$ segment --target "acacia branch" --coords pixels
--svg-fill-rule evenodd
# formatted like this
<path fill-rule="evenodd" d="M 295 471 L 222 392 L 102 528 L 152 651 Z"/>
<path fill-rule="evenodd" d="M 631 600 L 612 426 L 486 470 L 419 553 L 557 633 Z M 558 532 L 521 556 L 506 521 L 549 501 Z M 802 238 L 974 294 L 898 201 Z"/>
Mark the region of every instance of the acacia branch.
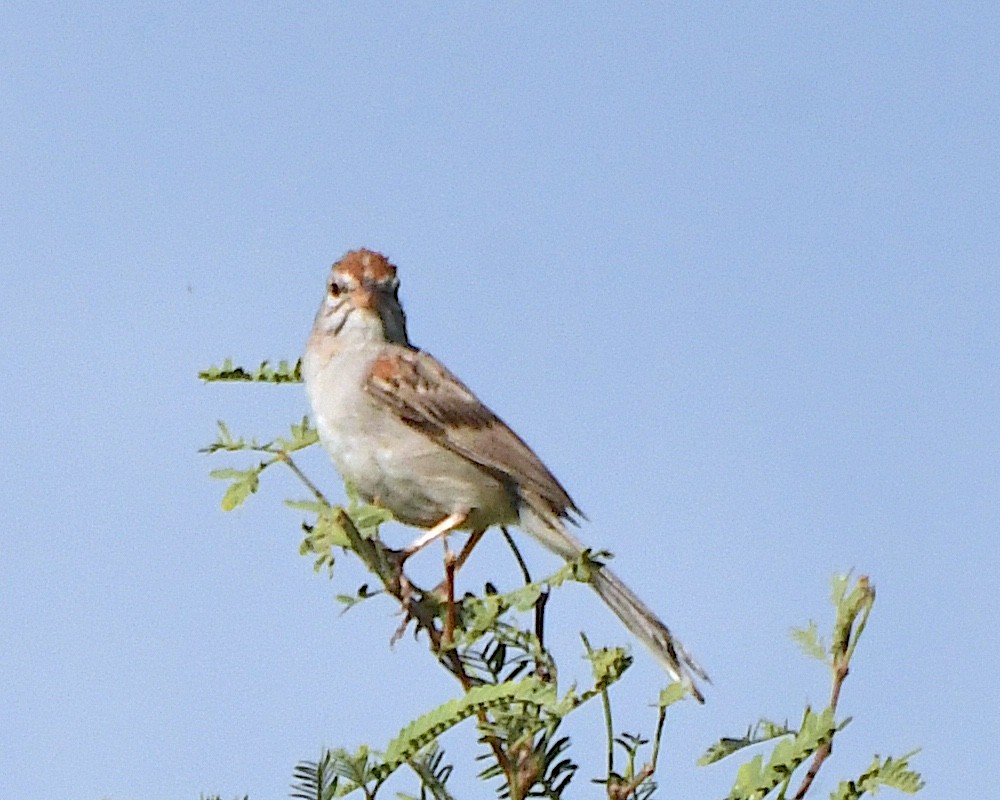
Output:
<path fill-rule="evenodd" d="M 841 598 L 838 604 L 838 616 L 834 631 L 834 639 L 831 645 L 831 657 L 832 681 L 830 705 L 831 711 L 835 712 L 838 704 L 842 687 L 849 673 L 849 663 L 859 637 L 865 626 L 875 599 L 875 592 L 866 576 L 861 576 L 855 588 L 847 598 Z M 799 788 L 794 796 L 794 800 L 802 800 L 810 788 L 823 764 L 832 753 L 832 738 L 820 746 L 815 753 L 811 764 Z"/>

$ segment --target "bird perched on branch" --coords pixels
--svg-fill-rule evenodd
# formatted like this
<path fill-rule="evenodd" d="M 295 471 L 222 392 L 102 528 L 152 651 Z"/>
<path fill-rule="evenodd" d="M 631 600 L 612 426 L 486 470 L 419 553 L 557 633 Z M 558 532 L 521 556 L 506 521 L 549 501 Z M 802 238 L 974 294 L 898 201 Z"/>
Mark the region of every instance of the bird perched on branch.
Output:
<path fill-rule="evenodd" d="M 304 354 L 302 370 L 320 439 L 344 479 L 369 501 L 387 508 L 401 522 L 427 530 L 403 552 L 406 557 L 439 537 L 460 529 L 473 534 L 459 557 L 460 564 L 488 527 L 515 524 L 545 547 L 567 560 L 577 560 L 586 550 L 565 524 L 582 514 L 565 489 L 524 441 L 436 359 L 410 344 L 398 295 L 397 268 L 378 252 L 362 249 L 349 252 L 333 266 Z M 589 584 L 632 633 L 655 655 L 671 676 L 704 702 L 695 679 L 708 677 L 654 613 L 605 565 L 592 570 Z"/>

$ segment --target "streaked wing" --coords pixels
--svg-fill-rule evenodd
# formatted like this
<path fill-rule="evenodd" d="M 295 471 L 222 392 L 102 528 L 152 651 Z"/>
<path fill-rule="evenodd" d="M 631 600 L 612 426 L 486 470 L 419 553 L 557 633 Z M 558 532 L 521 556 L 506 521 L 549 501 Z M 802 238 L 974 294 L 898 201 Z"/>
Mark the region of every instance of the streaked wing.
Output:
<path fill-rule="evenodd" d="M 477 464 L 498 477 L 512 481 L 544 502 L 550 511 L 563 518 L 582 514 L 566 491 L 527 444 L 475 396 L 473 392 L 429 354 L 402 346 L 388 345 L 384 354 L 375 361 L 366 380 L 366 390 L 376 399 L 392 409 L 403 421 L 450 450 Z"/>

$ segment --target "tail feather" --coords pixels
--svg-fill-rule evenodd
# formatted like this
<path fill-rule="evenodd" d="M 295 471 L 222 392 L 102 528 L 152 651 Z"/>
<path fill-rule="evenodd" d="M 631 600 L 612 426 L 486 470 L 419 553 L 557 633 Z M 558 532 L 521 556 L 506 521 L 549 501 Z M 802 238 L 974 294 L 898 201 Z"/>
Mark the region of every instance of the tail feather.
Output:
<path fill-rule="evenodd" d="M 606 566 L 592 572 L 590 584 L 599 596 L 621 621 L 650 651 L 673 678 L 681 683 L 700 703 L 705 701 L 695 679 L 709 680 L 708 676 L 662 621 L 638 597 L 631 589 Z M 560 520 L 549 514 L 541 515 L 527 505 L 521 507 L 519 526 L 548 549 L 568 560 L 577 559 L 586 549 L 565 527 Z"/>
<path fill-rule="evenodd" d="M 591 584 L 599 596 L 624 624 L 650 651 L 673 678 L 683 684 L 699 702 L 704 703 L 704 697 L 697 685 L 696 678 L 708 681 L 708 676 L 661 620 L 612 572 L 605 566 L 593 573 Z"/>

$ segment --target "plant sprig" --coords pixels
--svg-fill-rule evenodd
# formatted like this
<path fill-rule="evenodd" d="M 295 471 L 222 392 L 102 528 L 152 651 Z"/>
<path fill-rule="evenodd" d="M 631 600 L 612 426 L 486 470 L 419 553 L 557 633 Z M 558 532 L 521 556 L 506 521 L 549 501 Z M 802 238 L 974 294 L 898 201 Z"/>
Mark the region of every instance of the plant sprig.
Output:
<path fill-rule="evenodd" d="M 807 655 L 826 664 L 831 673 L 831 694 L 828 706 L 818 713 L 807 707 L 798 729 L 763 719 L 748 728 L 744 736 L 723 738 L 711 746 L 699 760 L 699 765 L 707 765 L 723 759 L 741 750 L 779 739 L 765 762 L 764 754 L 758 754 L 740 766 L 728 800 L 760 800 L 776 789 L 781 800 L 788 795 L 795 774 L 806 762 L 810 762 L 793 796 L 797 800 L 805 798 L 821 768 L 831 754 L 835 737 L 852 721 L 849 717 L 837 723 L 835 716 L 844 682 L 849 673 L 849 666 L 874 605 L 875 591 L 865 575 L 851 585 L 850 575 L 838 575 L 832 581 L 831 599 L 835 609 L 835 619 L 829 644 L 820 636 L 817 624 L 812 620 L 804 627 L 791 629 L 791 637 Z M 923 780 L 908 765 L 915 751 L 897 759 L 876 760 L 857 780 L 842 782 L 833 797 L 846 800 L 876 791 L 881 786 L 890 786 L 911 794 L 923 787 Z"/>
<path fill-rule="evenodd" d="M 544 643 L 545 607 L 552 593 L 567 581 L 583 581 L 611 555 L 588 551 L 542 580 L 533 580 L 511 535 L 504 529 L 524 584 L 503 593 L 488 585 L 481 594 L 454 598 L 454 561 L 446 557 L 444 582 L 431 590 L 418 586 L 405 574 L 402 553 L 383 544 L 378 528 L 393 517 L 386 509 L 366 503 L 348 486 L 346 506 L 331 504 L 291 456 L 319 441 L 317 431 L 305 417 L 288 434 L 265 442 L 234 435 L 222 421 L 204 454 L 251 453 L 259 460 L 249 466 L 214 469 L 210 476 L 229 482 L 221 502 L 226 511 L 237 508 L 259 489 L 262 474 L 276 464 L 284 464 L 308 491 L 310 498 L 285 501 L 291 510 L 305 514 L 300 552 L 313 558 L 314 568 L 331 572 L 339 554 L 357 558 L 373 578 L 351 594 L 336 595 L 347 609 L 377 597 L 395 603 L 405 618 L 393 639 L 411 624 L 426 637 L 429 654 L 458 681 L 462 693 L 412 720 L 381 752 L 368 747 L 323 749 L 318 760 L 300 762 L 295 769 L 292 798 L 326 800 L 357 792 L 373 800 L 391 777 L 407 766 L 420 785 L 420 799 L 453 800 L 447 784 L 453 770 L 444 760 L 441 738 L 471 718 L 486 750 L 478 757 L 486 762 L 479 778 L 498 781 L 497 792 L 501 798 L 564 797 L 580 767 L 571 757 L 571 738 L 558 733 L 565 719 L 589 700 L 601 697 L 607 746 L 604 769 L 595 782 L 604 786 L 609 800 L 649 800 L 656 792 L 655 778 L 667 709 L 687 695 L 681 685 L 673 682 L 660 691 L 652 740 L 634 732 L 615 732 L 611 690 L 627 671 L 632 659 L 622 647 L 592 648 L 584 635 L 584 647 L 593 671 L 593 684 L 580 691 L 574 685 L 559 695 L 557 662 Z M 739 766 L 729 800 L 759 800 L 774 793 L 786 800 L 797 771 L 806 770 L 793 797 L 804 799 L 850 718 L 837 722 L 836 711 L 849 666 L 872 609 L 876 593 L 865 576 L 852 583 L 849 576 L 836 577 L 831 595 L 837 613 L 829 641 L 821 637 L 815 621 L 791 633 L 804 653 L 825 663 L 831 671 L 831 695 L 827 707 L 818 712 L 807 707 L 797 728 L 762 718 L 739 737 L 722 737 L 697 762 L 708 766 L 746 749 L 773 743 L 769 754 L 758 753 Z M 857 778 L 839 783 L 832 800 L 854 800 L 885 786 L 912 793 L 923 787 L 922 777 L 909 766 L 917 750 L 897 758 L 877 756 Z M 267 360 L 249 371 L 227 360 L 198 374 L 205 382 L 301 383 L 301 363 L 280 362 L 273 368 Z"/>

